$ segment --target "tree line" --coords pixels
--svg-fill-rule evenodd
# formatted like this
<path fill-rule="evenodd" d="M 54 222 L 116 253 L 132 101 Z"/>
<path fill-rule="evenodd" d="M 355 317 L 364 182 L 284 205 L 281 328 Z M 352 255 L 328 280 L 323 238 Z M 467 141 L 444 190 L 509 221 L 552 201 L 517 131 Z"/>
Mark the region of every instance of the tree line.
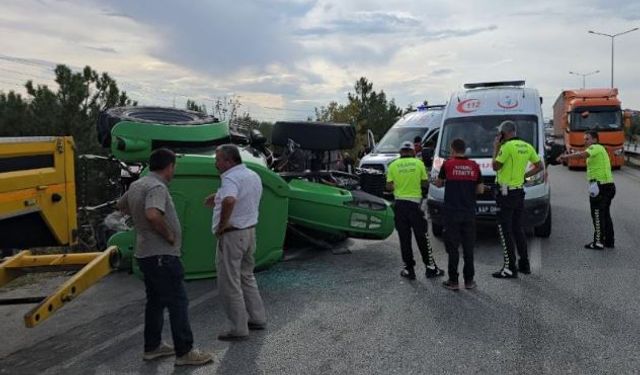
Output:
<path fill-rule="evenodd" d="M 104 153 L 97 141 L 96 124 L 100 112 L 115 106 L 136 105 L 137 103 L 129 98 L 126 92 L 119 89 L 115 80 L 107 73 L 100 74 L 87 65 L 81 72 L 74 72 L 66 65 L 57 65 L 54 71 L 57 89 L 55 90 L 45 85 L 35 84 L 30 79 L 25 84 L 27 98 L 13 91 L 6 93 L 0 91 L 0 136 L 10 137 L 27 136 L 56 136 L 69 135 L 73 136 L 79 153 Z"/>
<path fill-rule="evenodd" d="M 415 110 L 411 105 L 403 110 L 395 104 L 395 99 L 387 99 L 386 93 L 382 90 L 378 92 L 373 89 L 373 84 L 366 77 L 362 77 L 355 82 L 354 92 L 348 92 L 346 102 L 342 104 L 335 100 L 329 102 L 326 106 L 316 107 L 314 111 L 315 118 L 309 116 L 306 121 L 312 121 L 344 123 L 354 126 L 356 130 L 356 144 L 353 151 L 359 151 L 367 142 L 367 131 L 371 129 L 376 139 L 380 139 L 402 114 Z M 248 112 L 241 112 L 241 104 L 236 98 L 219 98 L 214 101 L 213 108 L 209 109 L 204 104 L 200 104 L 193 100 L 187 100 L 186 109 L 210 114 L 221 120 L 229 120 L 232 126 L 236 125 L 241 129 L 258 129 L 270 140 L 273 123 L 265 121 L 259 121 L 252 118 Z"/>
<path fill-rule="evenodd" d="M 54 70 L 56 89 L 28 80 L 25 84 L 26 97 L 12 90 L 7 93 L 0 91 L 0 136 L 7 137 L 30 136 L 47 136 L 70 135 L 74 137 L 78 153 L 106 153 L 97 142 L 96 123 L 100 112 L 112 107 L 137 105 L 107 72 L 99 73 L 87 65 L 82 71 L 73 72 L 67 65 L 57 65 Z M 394 98 L 389 100 L 383 90 L 377 91 L 373 89 L 373 83 L 363 76 L 355 82 L 354 91 L 347 94 L 346 101 L 342 105 L 336 100 L 315 109 L 315 118 L 308 117 L 307 120 L 347 123 L 355 127 L 357 136 L 356 148 L 366 144 L 366 131 L 370 129 L 378 140 L 386 131 L 403 113 L 412 110 L 412 106 L 403 110 L 395 104 Z M 228 120 L 240 129 L 258 129 L 269 139 L 273 123 L 255 119 L 247 112 L 242 112 L 242 105 L 236 97 L 224 97 L 216 99 L 210 109 L 192 99 L 187 100 L 186 109 L 207 113 L 221 120 Z"/>

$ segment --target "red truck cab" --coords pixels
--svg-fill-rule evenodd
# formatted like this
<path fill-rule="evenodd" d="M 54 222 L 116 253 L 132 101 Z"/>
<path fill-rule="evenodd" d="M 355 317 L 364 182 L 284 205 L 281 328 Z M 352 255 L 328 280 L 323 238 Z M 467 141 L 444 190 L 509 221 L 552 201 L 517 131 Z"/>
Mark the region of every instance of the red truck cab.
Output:
<path fill-rule="evenodd" d="M 585 149 L 584 140 L 584 131 L 593 130 L 598 130 L 600 143 L 607 149 L 613 168 L 620 168 L 624 162 L 623 152 L 624 140 L 623 116 L 617 88 L 609 89 L 594 89 L 566 90 L 561 93 L 553 106 L 554 114 L 555 137 L 563 139 L 566 150 L 570 152 L 580 152 Z M 586 159 L 574 158 L 566 161 L 569 168 L 586 168 Z"/>

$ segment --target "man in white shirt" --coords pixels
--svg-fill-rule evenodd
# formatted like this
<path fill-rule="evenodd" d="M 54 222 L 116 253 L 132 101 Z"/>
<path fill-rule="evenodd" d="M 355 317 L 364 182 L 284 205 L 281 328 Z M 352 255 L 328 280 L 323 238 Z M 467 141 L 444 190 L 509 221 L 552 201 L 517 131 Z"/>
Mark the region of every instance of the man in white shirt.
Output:
<path fill-rule="evenodd" d="M 218 287 L 227 317 L 231 321 L 232 327 L 229 331 L 219 335 L 218 339 L 226 341 L 244 340 L 248 338 L 249 330 L 260 330 L 266 327 L 266 314 L 253 271 L 255 264 L 254 255 L 256 247 L 255 227 L 258 222 L 259 205 L 262 192 L 262 184 L 258 175 L 243 164 L 237 146 L 230 144 L 219 146 L 216 150 L 216 167 L 221 174 L 221 184 L 219 190 L 205 199 L 205 206 L 213 208 L 212 229 L 217 238 L 216 262 Z"/>

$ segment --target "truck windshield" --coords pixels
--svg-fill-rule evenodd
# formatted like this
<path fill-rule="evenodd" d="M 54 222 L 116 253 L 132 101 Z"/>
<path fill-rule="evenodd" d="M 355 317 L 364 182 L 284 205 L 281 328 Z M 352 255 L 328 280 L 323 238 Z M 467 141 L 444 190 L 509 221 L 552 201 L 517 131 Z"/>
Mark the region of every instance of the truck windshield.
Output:
<path fill-rule="evenodd" d="M 537 143 L 538 131 L 538 121 L 536 116 L 528 115 L 520 116 L 477 116 L 461 118 L 455 118 L 446 120 L 443 126 L 439 152 L 439 156 L 445 158 L 449 157 L 450 151 L 450 144 L 454 139 L 459 138 L 465 141 L 466 147 L 466 156 L 470 158 L 491 158 L 493 151 L 493 143 L 497 133 L 497 129 L 500 123 L 508 119 L 516 122 L 517 128 L 517 136 L 532 145 L 538 151 Z"/>
<path fill-rule="evenodd" d="M 571 113 L 570 120 L 570 129 L 580 131 L 596 129 L 599 130 L 620 130 L 622 126 L 622 114 L 620 110 L 611 108 L 578 108 Z"/>
<path fill-rule="evenodd" d="M 413 143 L 415 137 L 418 136 L 422 137 L 429 128 L 420 128 L 392 127 L 380 141 L 376 147 L 375 151 L 379 153 L 398 153 L 401 145 L 404 141 L 410 141 Z"/>

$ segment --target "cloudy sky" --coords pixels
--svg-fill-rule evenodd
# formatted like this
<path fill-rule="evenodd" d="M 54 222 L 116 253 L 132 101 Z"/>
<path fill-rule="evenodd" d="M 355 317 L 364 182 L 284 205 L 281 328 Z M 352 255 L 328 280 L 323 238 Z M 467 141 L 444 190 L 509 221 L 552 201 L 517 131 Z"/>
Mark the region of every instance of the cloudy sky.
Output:
<path fill-rule="evenodd" d="M 581 87 L 583 79 L 567 72 L 589 73 L 598 69 L 600 73 L 586 77 L 587 87 L 608 87 L 610 83 L 611 39 L 589 34 L 588 30 L 612 34 L 640 26 L 640 2 L 632 0 L 548 0 L 530 1 L 478 0 L 448 1 L 414 0 L 103 0 L 0 0 L 0 91 L 18 90 L 27 79 L 50 85 L 54 64 L 63 63 L 78 69 L 86 65 L 110 73 L 133 98 L 146 105 L 183 106 L 188 97 L 208 105 L 217 97 L 236 95 L 252 116 L 263 120 L 304 119 L 317 107 L 333 100 L 343 102 L 357 79 L 364 75 L 401 107 L 427 99 L 433 104 L 446 102 L 452 91 L 460 89 L 464 82 L 525 79 L 528 86 L 538 88 L 545 101 L 545 116 L 551 116 L 551 106 L 561 89 Z M 625 107 L 640 109 L 640 30 L 615 39 L 615 80 Z"/>

